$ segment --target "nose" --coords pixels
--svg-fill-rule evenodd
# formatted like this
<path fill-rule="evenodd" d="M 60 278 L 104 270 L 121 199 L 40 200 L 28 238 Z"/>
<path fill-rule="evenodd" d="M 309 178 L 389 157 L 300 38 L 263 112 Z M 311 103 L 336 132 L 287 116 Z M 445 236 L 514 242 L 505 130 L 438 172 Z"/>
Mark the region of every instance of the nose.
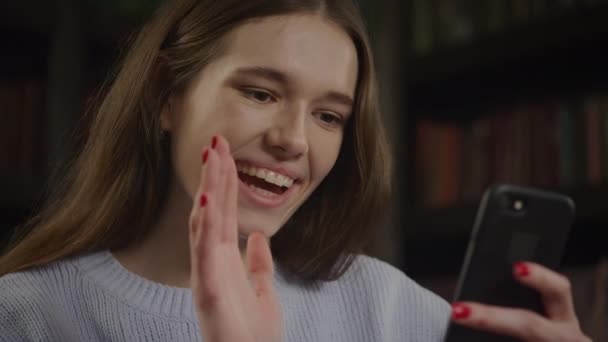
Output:
<path fill-rule="evenodd" d="M 296 159 L 307 153 L 309 148 L 306 130 L 306 113 L 303 111 L 296 113 L 280 113 L 274 123 L 270 126 L 265 135 L 265 144 L 272 154 L 278 159 Z"/>

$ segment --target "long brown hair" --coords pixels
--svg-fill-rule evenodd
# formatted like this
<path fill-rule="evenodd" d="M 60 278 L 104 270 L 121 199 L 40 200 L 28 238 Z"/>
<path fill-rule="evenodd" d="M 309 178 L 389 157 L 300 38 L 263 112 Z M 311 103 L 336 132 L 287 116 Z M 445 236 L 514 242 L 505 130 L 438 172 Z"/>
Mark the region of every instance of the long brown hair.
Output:
<path fill-rule="evenodd" d="M 360 13 L 351 0 L 221 0 L 175 0 L 166 2 L 152 17 L 134 40 L 122 62 L 101 92 L 93 113 L 86 139 L 54 194 L 40 212 L 19 227 L 4 255 L 0 259 L 0 275 L 44 265 L 59 259 L 84 253 L 125 247 L 143 236 L 155 220 L 165 202 L 170 174 L 169 139 L 162 139 L 160 131 L 160 110 L 170 94 L 188 85 L 200 71 L 222 52 L 223 37 L 231 30 L 250 19 L 294 13 L 318 13 L 340 25 L 350 36 L 356 47 L 359 60 L 358 80 L 353 119 L 348 123 L 340 153 L 334 168 L 311 196 L 272 239 L 273 256 L 282 266 L 305 280 L 332 280 L 340 276 L 350 265 L 355 254 L 362 252 L 371 232 L 378 224 L 388 199 L 391 167 L 390 156 L 378 109 L 375 74 L 369 43 Z"/>

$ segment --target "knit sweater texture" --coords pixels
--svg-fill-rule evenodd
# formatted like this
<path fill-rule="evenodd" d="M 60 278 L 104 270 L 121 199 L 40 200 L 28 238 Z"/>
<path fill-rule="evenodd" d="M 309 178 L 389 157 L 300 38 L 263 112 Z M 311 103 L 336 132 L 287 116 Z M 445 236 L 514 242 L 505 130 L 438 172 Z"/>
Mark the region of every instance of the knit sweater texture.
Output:
<path fill-rule="evenodd" d="M 46 266 L 0 276 L 0 341 L 201 341 L 202 339 L 190 289 L 167 286 L 144 278 L 124 268 L 110 251 L 106 250 L 56 261 Z M 420 286 L 397 269 L 382 261 L 366 256 L 357 256 L 349 270 L 338 280 L 307 285 L 296 280 L 277 267 L 274 283 L 281 305 L 283 317 L 283 341 L 296 342 L 329 341 L 333 342 L 384 341 L 441 342 L 449 319 L 450 308 L 447 302 Z"/>

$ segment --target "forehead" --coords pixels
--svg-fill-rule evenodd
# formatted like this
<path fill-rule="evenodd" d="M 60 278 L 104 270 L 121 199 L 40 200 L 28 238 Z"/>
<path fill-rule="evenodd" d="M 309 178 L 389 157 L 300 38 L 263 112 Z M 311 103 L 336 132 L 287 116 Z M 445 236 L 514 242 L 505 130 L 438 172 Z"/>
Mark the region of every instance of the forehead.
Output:
<path fill-rule="evenodd" d="M 323 85 L 354 95 L 357 77 L 357 55 L 355 47 L 349 35 L 339 26 L 319 15 L 288 15 L 269 17 L 257 20 L 241 25 L 229 34 L 227 48 L 224 55 L 237 67 L 248 66 L 268 66 L 281 71 L 294 80 L 316 86 Z"/>

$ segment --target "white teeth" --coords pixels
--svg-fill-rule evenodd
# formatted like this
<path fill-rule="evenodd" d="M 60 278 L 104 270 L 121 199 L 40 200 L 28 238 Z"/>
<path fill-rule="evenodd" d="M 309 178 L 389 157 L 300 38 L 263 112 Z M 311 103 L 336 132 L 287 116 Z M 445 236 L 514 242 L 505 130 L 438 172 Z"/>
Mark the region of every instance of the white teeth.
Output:
<path fill-rule="evenodd" d="M 289 178 L 286 179 L 286 184 L 284 186 L 288 188 L 292 186 L 294 182 L 294 180 Z"/>
<path fill-rule="evenodd" d="M 286 182 L 286 177 L 282 175 L 278 174 L 277 175 L 276 180 L 277 178 L 277 182 L 276 184 L 282 187 L 285 186 Z"/>
<path fill-rule="evenodd" d="M 288 188 L 292 186 L 294 182 L 294 180 L 284 175 L 276 173 L 276 172 L 260 168 L 257 168 L 251 165 L 244 165 L 237 162 L 237 170 L 248 175 L 257 177 L 263 179 L 268 182 L 276 185 L 282 187 L 286 187 Z M 257 188 L 261 191 L 265 191 L 265 190 Z"/>
<path fill-rule="evenodd" d="M 254 170 L 256 170 L 255 176 L 259 178 L 265 179 L 266 177 L 266 171 L 262 169 L 257 169 L 257 171 L 254 167 Z"/>
<path fill-rule="evenodd" d="M 261 188 L 257 187 L 253 185 L 249 185 L 250 189 L 251 189 L 255 192 L 267 197 L 275 197 L 279 196 L 279 195 Z"/>
<path fill-rule="evenodd" d="M 272 172 L 267 172 L 265 179 L 267 182 L 280 186 L 282 185 L 278 184 L 277 177 L 277 176 L 274 172 L 270 171 Z"/>

